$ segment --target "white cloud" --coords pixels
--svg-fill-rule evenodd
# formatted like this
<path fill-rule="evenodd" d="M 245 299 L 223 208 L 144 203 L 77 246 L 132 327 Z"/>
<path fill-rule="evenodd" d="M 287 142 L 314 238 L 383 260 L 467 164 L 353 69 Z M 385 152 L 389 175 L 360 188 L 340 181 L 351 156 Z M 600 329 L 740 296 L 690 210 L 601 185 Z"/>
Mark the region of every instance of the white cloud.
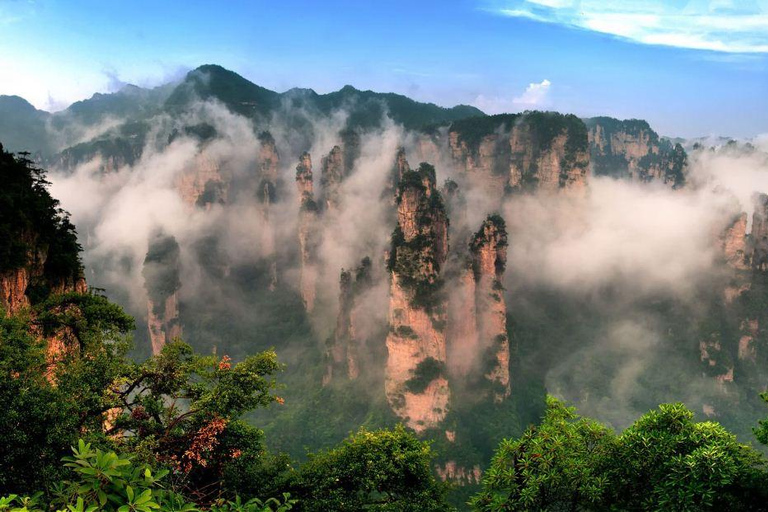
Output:
<path fill-rule="evenodd" d="M 521 96 L 514 98 L 513 102 L 518 105 L 531 106 L 540 106 L 546 102 L 551 84 L 549 80 L 545 79 L 539 83 L 530 83 Z"/>
<path fill-rule="evenodd" d="M 576 2 L 569 0 L 511 0 L 494 11 L 502 15 L 564 25 L 612 35 L 643 44 L 668 46 L 728 53 L 768 53 L 768 1 L 738 2 L 718 0 L 692 0 L 682 4 L 659 0 L 620 0 L 609 2 L 598 0 L 583 0 Z"/>
<path fill-rule="evenodd" d="M 545 78 L 541 83 L 530 83 L 527 87 L 520 95 L 515 97 L 509 96 L 491 96 L 479 95 L 472 103 L 472 105 L 489 114 L 516 112 L 523 110 L 540 108 L 549 104 L 548 97 L 552 83 Z"/>

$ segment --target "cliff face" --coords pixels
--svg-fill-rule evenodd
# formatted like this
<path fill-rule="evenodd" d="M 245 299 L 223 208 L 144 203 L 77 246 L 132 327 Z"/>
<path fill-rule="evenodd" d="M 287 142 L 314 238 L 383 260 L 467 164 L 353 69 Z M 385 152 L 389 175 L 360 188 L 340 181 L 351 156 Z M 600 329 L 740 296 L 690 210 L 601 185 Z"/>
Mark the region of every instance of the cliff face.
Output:
<path fill-rule="evenodd" d="M 503 194 L 541 189 L 553 191 L 561 189 L 581 190 L 586 187 L 589 159 L 586 127 L 577 117 L 551 113 L 534 112 L 519 115 L 507 114 L 462 120 L 452 123 L 448 133 L 448 141 L 453 160 L 472 182 L 480 184 L 488 195 L 500 199 Z"/>
<path fill-rule="evenodd" d="M 339 309 L 336 326 L 333 335 L 327 342 L 327 364 L 323 383 L 327 384 L 333 379 L 343 378 L 356 379 L 360 372 L 360 348 L 363 341 L 359 336 L 357 327 L 360 323 L 359 315 L 363 314 L 356 306 L 356 298 L 371 287 L 371 258 L 365 257 L 354 272 L 342 269 L 340 276 Z"/>
<path fill-rule="evenodd" d="M 74 228 L 66 215 L 60 212 L 58 201 L 52 198 L 48 192 L 44 171 L 38 169 L 23 156 L 18 157 L 5 151 L 0 143 L 0 231 L 2 238 L 0 245 L 0 305 L 7 315 L 17 314 L 21 309 L 45 300 L 49 295 L 71 292 L 86 292 L 86 286 L 79 254 L 80 249 Z"/>
<path fill-rule="evenodd" d="M 181 287 L 180 276 L 180 248 L 174 237 L 159 233 L 150 242 L 142 271 L 148 298 L 147 303 L 148 313 L 147 322 L 153 353 L 157 355 L 165 344 L 180 336 L 182 332 L 179 320 L 179 310 L 178 291 Z"/>
<path fill-rule="evenodd" d="M 31 305 L 30 293 L 34 294 L 44 290 L 51 294 L 78 293 L 87 293 L 88 288 L 84 277 L 79 272 L 70 276 L 60 277 L 47 276 L 45 270 L 45 263 L 48 255 L 43 251 L 35 254 L 25 266 L 10 270 L 0 274 L 0 306 L 4 309 L 7 316 L 15 315 L 21 310 Z"/>
<path fill-rule="evenodd" d="M 184 171 L 179 177 L 177 187 L 183 201 L 190 206 L 197 206 L 205 208 L 210 208 L 212 204 L 224 204 L 227 199 L 227 185 L 220 171 L 220 165 L 203 150 L 196 157 L 192 166 Z"/>
<path fill-rule="evenodd" d="M 450 392 L 445 374 L 446 362 L 446 302 L 441 292 L 441 270 L 446 260 L 448 247 L 448 221 L 440 195 L 435 186 L 435 172 L 433 167 L 423 163 L 417 171 L 405 172 L 398 188 L 398 224 L 392 236 L 392 245 L 388 263 L 391 279 L 390 285 L 389 330 L 386 342 L 388 356 L 385 374 L 385 391 L 392 410 L 410 427 L 418 432 L 437 425 L 446 415 L 450 397 Z"/>
<path fill-rule="evenodd" d="M 751 267 L 756 271 L 761 272 L 768 271 L 768 195 L 764 194 L 756 194 L 754 197 L 755 209 L 753 215 L 749 246 Z"/>
<path fill-rule="evenodd" d="M 343 179 L 345 166 L 344 153 L 339 145 L 333 147 L 329 154 L 322 159 L 321 181 L 322 195 L 321 203 L 324 209 L 328 211 L 332 211 L 338 209 L 341 200 L 339 188 Z"/>
<path fill-rule="evenodd" d="M 314 198 L 314 190 L 311 157 L 306 151 L 301 157 L 300 162 L 296 169 L 296 181 L 300 204 L 298 234 L 301 260 L 300 291 L 306 310 L 313 312 L 316 294 L 316 285 L 318 274 L 316 258 L 319 241 L 317 238 L 319 231 L 317 224 L 318 220 L 318 208 Z"/>
<path fill-rule="evenodd" d="M 257 190 L 257 199 L 260 205 L 259 211 L 263 221 L 262 225 L 261 244 L 263 254 L 269 263 L 270 275 L 270 282 L 269 289 L 273 292 L 277 285 L 278 275 L 277 268 L 274 226 L 270 218 L 270 210 L 277 197 L 279 155 L 276 148 L 275 140 L 269 132 L 262 132 L 258 138 L 260 145 L 258 159 L 260 181 Z"/>
<path fill-rule="evenodd" d="M 747 261 L 746 239 L 747 221 L 747 213 L 740 213 L 726 229 L 721 239 L 722 245 L 723 255 L 727 264 L 733 268 L 740 270 L 744 270 L 748 268 Z"/>
<path fill-rule="evenodd" d="M 405 148 L 401 146 L 397 150 L 395 158 L 395 162 L 392 171 L 389 184 L 389 188 L 394 194 L 404 174 L 411 170 L 408 162 L 406 156 Z"/>
<path fill-rule="evenodd" d="M 661 139 L 656 132 L 651 129 L 647 122 L 639 120 L 620 120 L 604 117 L 599 117 L 585 120 L 589 133 L 589 141 L 593 174 L 597 176 L 608 176 L 645 182 L 658 181 L 671 187 L 678 188 L 684 185 L 687 162 L 687 155 L 680 144 L 672 145 L 669 141 Z"/>
<path fill-rule="evenodd" d="M 448 365 L 452 373 L 464 379 L 473 375 L 480 375 L 490 383 L 495 400 L 501 400 L 510 394 L 510 377 L 509 372 L 510 352 L 506 321 L 506 306 L 503 294 L 502 280 L 506 262 L 507 238 L 505 222 L 499 215 L 488 216 L 469 244 L 469 262 L 460 273 L 457 285 L 452 293 L 449 307 L 450 315 L 448 322 Z"/>
<path fill-rule="evenodd" d="M 506 321 L 506 308 L 502 283 L 507 254 L 507 236 L 505 222 L 500 216 L 494 215 L 487 218 L 471 243 L 471 250 L 473 257 L 473 272 L 477 283 L 476 292 L 477 329 L 481 346 L 485 352 L 482 363 L 484 377 L 498 387 L 495 393 L 497 401 L 510 394 L 510 377 L 509 373 L 510 351 Z"/>

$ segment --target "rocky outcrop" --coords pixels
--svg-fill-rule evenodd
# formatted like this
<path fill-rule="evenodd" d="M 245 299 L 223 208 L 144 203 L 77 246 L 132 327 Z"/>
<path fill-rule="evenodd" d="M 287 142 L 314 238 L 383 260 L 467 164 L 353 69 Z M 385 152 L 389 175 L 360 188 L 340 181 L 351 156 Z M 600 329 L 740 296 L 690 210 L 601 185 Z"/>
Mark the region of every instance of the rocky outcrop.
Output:
<path fill-rule="evenodd" d="M 321 193 L 321 203 L 324 210 L 329 211 L 333 211 L 338 209 L 341 201 L 340 192 L 341 183 L 343 179 L 345 166 L 344 153 L 339 145 L 333 147 L 329 154 L 322 159 L 321 176 L 320 182 L 322 190 Z"/>
<path fill-rule="evenodd" d="M 371 275 L 371 258 L 365 257 L 354 272 L 342 269 L 340 276 L 339 309 L 336 326 L 333 335 L 327 342 L 327 358 L 326 371 L 323 381 L 324 385 L 329 383 L 333 379 L 345 378 L 356 379 L 360 372 L 360 348 L 363 341 L 359 337 L 356 326 L 360 324 L 358 317 L 363 314 L 356 306 L 356 298 L 370 288 L 372 282 Z"/>
<path fill-rule="evenodd" d="M 23 237 L 23 245 L 27 247 L 26 256 L 20 266 L 6 270 L 0 274 L 0 305 L 7 316 L 14 315 L 32 304 L 31 293 L 39 300 L 50 294 L 62 294 L 71 292 L 82 293 L 87 293 L 87 285 L 80 266 L 67 273 L 52 272 L 49 266 L 49 248 L 47 244 L 41 244 L 36 235 L 27 235 Z"/>
<path fill-rule="evenodd" d="M 278 170 L 279 158 L 274 139 L 270 133 L 265 131 L 259 134 L 258 138 L 260 145 L 258 159 L 260 181 L 257 190 L 257 200 L 260 206 L 259 211 L 262 220 L 261 243 L 262 254 L 269 266 L 270 280 L 269 288 L 271 292 L 276 289 L 278 278 L 274 226 L 270 218 L 272 206 L 277 199 Z"/>
<path fill-rule="evenodd" d="M 159 233 L 150 241 L 148 251 L 145 258 L 142 273 L 147 294 L 147 305 L 148 313 L 147 320 L 148 328 L 153 354 L 158 354 L 165 344 L 180 336 L 182 332 L 179 317 L 179 307 L 178 292 L 181 286 L 180 275 L 180 249 L 175 237 Z"/>
<path fill-rule="evenodd" d="M 398 222 L 394 232 L 388 262 L 390 277 L 389 331 L 386 342 L 388 354 L 385 376 L 385 389 L 388 401 L 394 412 L 410 427 L 418 432 L 437 425 L 446 415 L 450 397 L 450 392 L 446 375 L 446 302 L 441 290 L 442 284 L 441 270 L 446 260 L 448 248 L 448 221 L 440 194 L 435 187 L 435 172 L 433 167 L 422 163 L 418 170 L 404 173 L 397 194 Z"/>
<path fill-rule="evenodd" d="M 747 261 L 746 241 L 747 217 L 747 213 L 741 213 L 727 226 L 721 238 L 723 254 L 726 263 L 733 268 L 740 270 L 745 270 L 748 268 Z"/>
<path fill-rule="evenodd" d="M 202 149 L 196 156 L 192 165 L 181 173 L 178 179 L 177 187 L 183 201 L 190 206 L 196 206 L 208 209 L 214 204 L 224 204 L 227 199 L 227 184 L 221 174 L 220 164 Z"/>
<path fill-rule="evenodd" d="M 753 319 L 746 319 L 742 321 L 739 328 L 741 336 L 740 336 L 738 344 L 738 358 L 743 361 L 755 362 L 757 353 L 756 352 L 755 342 L 759 334 L 759 320 L 755 318 Z"/>
<path fill-rule="evenodd" d="M 399 184 L 404 174 L 411 170 L 408 162 L 406 156 L 405 148 L 401 146 L 397 150 L 395 160 L 390 179 L 390 187 L 393 192 L 396 191 Z"/>
<path fill-rule="evenodd" d="M 763 272 L 768 271 L 768 195 L 762 193 L 754 195 L 754 202 L 755 208 L 752 219 L 752 226 L 750 234 L 748 250 L 750 254 L 750 263 L 753 270 L 759 272 Z"/>
<path fill-rule="evenodd" d="M 318 208 L 314 198 L 314 189 L 311 156 L 305 152 L 301 157 L 300 162 L 296 169 L 296 182 L 300 204 L 298 232 L 301 262 L 300 287 L 301 296 L 307 312 L 312 312 L 314 308 L 316 295 L 316 285 L 318 276 L 317 259 L 317 249 L 319 244 L 318 235 Z"/>
<path fill-rule="evenodd" d="M 652 130 L 646 121 L 638 120 L 621 120 L 605 117 L 585 119 L 589 132 L 589 142 L 592 172 L 596 176 L 607 176 L 644 182 L 658 181 L 674 188 L 678 188 L 684 185 L 687 165 L 687 154 L 680 144 L 673 145 L 668 140 L 660 138 L 656 132 Z"/>
<path fill-rule="evenodd" d="M 259 154 L 258 158 L 259 164 L 259 175 L 262 181 L 270 182 L 273 187 L 277 184 L 278 178 L 279 155 L 277 151 L 275 140 L 270 132 L 264 131 L 259 134 L 258 139 L 260 143 Z"/>
<path fill-rule="evenodd" d="M 480 484 L 482 480 L 482 471 L 479 465 L 476 465 L 469 469 L 460 466 L 454 461 L 449 461 L 441 466 L 436 466 L 436 471 L 441 480 L 454 482 L 459 485 L 473 485 Z"/>
<path fill-rule="evenodd" d="M 497 215 L 492 215 L 485 220 L 481 228 L 475 235 L 470 247 L 473 258 L 473 273 L 477 283 L 476 290 L 477 330 L 481 348 L 484 352 L 482 371 L 484 376 L 496 386 L 495 395 L 497 401 L 510 394 L 510 376 L 509 372 L 510 352 L 506 321 L 506 307 L 502 283 L 507 257 L 507 234 L 504 219 Z"/>
<path fill-rule="evenodd" d="M 506 193 L 521 191 L 544 190 L 555 191 L 561 189 L 583 190 L 586 186 L 589 160 L 587 132 L 583 123 L 576 116 L 551 113 L 533 112 L 524 114 L 507 114 L 462 120 L 452 123 L 448 133 L 448 140 L 452 158 L 469 181 L 480 186 L 489 197 L 500 199 Z"/>
<path fill-rule="evenodd" d="M 0 276 L 0 302 L 7 315 L 14 315 L 30 304 L 29 299 L 26 294 L 30 278 L 28 268 L 22 267 L 7 272 Z"/>
<path fill-rule="evenodd" d="M 468 262 L 461 271 L 452 292 L 449 306 L 450 316 L 448 320 L 448 365 L 451 372 L 463 380 L 480 374 L 490 385 L 494 397 L 498 402 L 510 394 L 510 376 L 509 372 L 510 352 L 506 321 L 506 308 L 502 283 L 506 260 L 507 236 L 504 220 L 498 215 L 488 216 L 469 244 Z"/>

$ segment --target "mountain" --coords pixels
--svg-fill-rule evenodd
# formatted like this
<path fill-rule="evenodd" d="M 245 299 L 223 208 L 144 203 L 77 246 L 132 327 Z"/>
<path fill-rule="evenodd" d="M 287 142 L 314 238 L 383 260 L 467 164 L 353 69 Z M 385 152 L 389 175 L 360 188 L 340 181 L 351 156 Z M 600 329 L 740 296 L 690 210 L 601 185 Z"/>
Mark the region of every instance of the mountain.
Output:
<path fill-rule="evenodd" d="M 94 94 L 91 98 L 74 103 L 65 110 L 52 114 L 37 110 L 20 97 L 0 95 L 0 137 L 9 151 L 29 151 L 51 159 L 56 153 L 75 147 L 62 160 L 68 165 L 74 165 L 97 154 L 111 158 L 108 152 L 114 150 L 122 157 L 121 162 L 130 163 L 125 148 L 142 145 L 145 140 L 140 132 L 148 133 L 152 117 L 158 114 L 181 115 L 200 101 L 217 100 L 233 112 L 246 117 L 261 125 L 266 124 L 276 115 L 288 117 L 287 113 L 298 108 L 305 110 L 305 114 L 295 121 L 297 128 L 306 129 L 307 115 L 328 115 L 335 110 L 343 109 L 349 112 L 348 129 L 377 127 L 385 113 L 396 123 L 412 130 L 427 125 L 442 124 L 466 117 L 484 115 L 478 108 L 464 105 L 447 108 L 428 103 L 421 103 L 401 95 L 358 90 L 349 85 L 336 92 L 320 95 L 310 89 L 294 89 L 278 93 L 252 83 L 243 77 L 218 65 L 203 65 L 189 72 L 180 83 L 171 83 L 149 90 L 129 84 L 115 93 Z M 132 125 L 127 131 L 119 125 L 126 122 Z"/>
<path fill-rule="evenodd" d="M 646 121 L 637 119 L 619 120 L 607 117 L 597 117 L 584 120 L 589 132 L 590 149 L 593 174 L 597 176 L 608 176 L 646 182 L 659 181 L 676 188 L 685 184 L 685 171 L 687 163 L 687 154 L 680 143 L 673 143 L 668 139 L 659 137 Z"/>
<path fill-rule="evenodd" d="M 16 96 L 0 96 L 0 140 L 8 152 L 28 151 L 36 156 L 43 155 L 50 155 L 54 148 L 52 143 L 47 124 L 51 116 L 48 112 L 38 110 L 23 98 Z"/>

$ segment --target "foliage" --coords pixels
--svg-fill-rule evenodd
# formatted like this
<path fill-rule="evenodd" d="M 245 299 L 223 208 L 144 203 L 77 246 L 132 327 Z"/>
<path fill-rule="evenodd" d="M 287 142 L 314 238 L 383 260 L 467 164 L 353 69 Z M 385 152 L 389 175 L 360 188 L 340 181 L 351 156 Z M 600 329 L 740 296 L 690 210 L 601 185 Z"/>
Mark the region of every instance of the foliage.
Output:
<path fill-rule="evenodd" d="M 0 318 L 0 403 L 3 413 L 0 417 L 0 435 L 4 448 L 0 453 L 0 492 L 28 492 L 49 486 L 60 478 L 61 472 L 58 462 L 82 431 L 100 431 L 104 412 L 111 404 L 104 396 L 104 390 L 124 372 L 129 344 L 126 337 L 134 321 L 102 296 L 70 294 L 50 298 L 36 308 L 35 317 Z M 38 338 L 39 333 L 61 344 L 62 352 L 56 354 L 48 352 L 47 342 Z"/>
<path fill-rule="evenodd" d="M 519 440 L 503 440 L 483 481 L 483 490 L 471 501 L 479 510 L 528 510 L 532 509 L 609 510 L 758 510 L 766 498 L 764 462 L 757 452 L 745 445 L 737 444 L 735 437 L 718 424 L 711 422 L 694 423 L 693 414 L 681 404 L 666 404 L 646 414 L 618 436 L 594 421 L 578 417 L 571 408 L 550 397 L 546 416 L 540 426 L 530 428 Z"/>
<path fill-rule="evenodd" d="M 72 448 L 73 456 L 63 458 L 64 466 L 69 469 L 70 478 L 59 483 L 52 492 L 47 506 L 43 501 L 43 493 L 39 492 L 29 497 L 10 495 L 0 499 L 0 511 L 17 512 L 42 512 L 55 506 L 60 512 L 93 512 L 97 510 L 107 512 L 198 512 L 199 508 L 183 496 L 168 488 L 163 481 L 169 470 L 154 471 L 148 464 L 136 464 L 132 458 L 112 451 L 103 451 L 80 439 L 76 448 Z M 290 510 L 296 502 L 286 493 L 279 499 L 270 499 L 264 502 L 255 498 L 245 502 L 238 497 L 233 500 L 220 500 L 210 507 L 211 512 L 284 512 Z"/>
<path fill-rule="evenodd" d="M 412 393 L 418 394 L 423 393 L 428 386 L 432 381 L 445 374 L 445 364 L 432 357 L 427 357 L 419 363 L 413 371 L 413 376 L 405 382 L 406 389 Z"/>
<path fill-rule="evenodd" d="M 69 220 L 68 216 L 59 206 L 59 202 L 51 197 L 47 189 L 49 184 L 45 178 L 45 172 L 36 166 L 23 154 L 16 156 L 5 151 L 0 144 L 0 181 L 4 184 L 0 189 L 0 237 L 4 242 L 0 247 L 0 273 L 16 269 L 30 264 L 31 254 L 42 249 L 49 255 L 43 267 L 42 282 L 50 284 L 62 279 L 75 279 L 83 273 L 79 257 L 80 246 L 77 241 L 74 227 Z"/>
<path fill-rule="evenodd" d="M 437 482 L 433 476 L 431 464 L 433 454 L 428 445 L 406 431 L 404 427 L 400 426 L 390 431 L 371 431 L 362 430 L 352 435 L 337 448 L 315 454 L 300 468 L 290 489 L 292 495 L 299 499 L 298 509 L 302 511 L 317 511 L 356 512 L 362 510 L 407 512 L 448 510 L 445 500 L 445 486 Z"/>
<path fill-rule="evenodd" d="M 173 342 L 164 346 L 160 354 L 140 365 L 133 365 L 126 374 L 109 389 L 118 412 L 106 434 L 117 437 L 116 444 L 124 450 L 137 453 L 149 460 L 157 460 L 172 467 L 181 485 L 200 502 L 217 496 L 228 484 L 219 478 L 225 473 L 232 474 L 231 465 L 254 468 L 254 461 L 266 456 L 261 443 L 261 432 L 236 420 L 246 412 L 282 400 L 271 393 L 277 384 L 271 376 L 282 369 L 273 350 L 260 353 L 233 365 L 228 357 L 198 356 L 183 342 Z M 246 457 L 249 462 L 238 463 L 240 457 Z"/>

